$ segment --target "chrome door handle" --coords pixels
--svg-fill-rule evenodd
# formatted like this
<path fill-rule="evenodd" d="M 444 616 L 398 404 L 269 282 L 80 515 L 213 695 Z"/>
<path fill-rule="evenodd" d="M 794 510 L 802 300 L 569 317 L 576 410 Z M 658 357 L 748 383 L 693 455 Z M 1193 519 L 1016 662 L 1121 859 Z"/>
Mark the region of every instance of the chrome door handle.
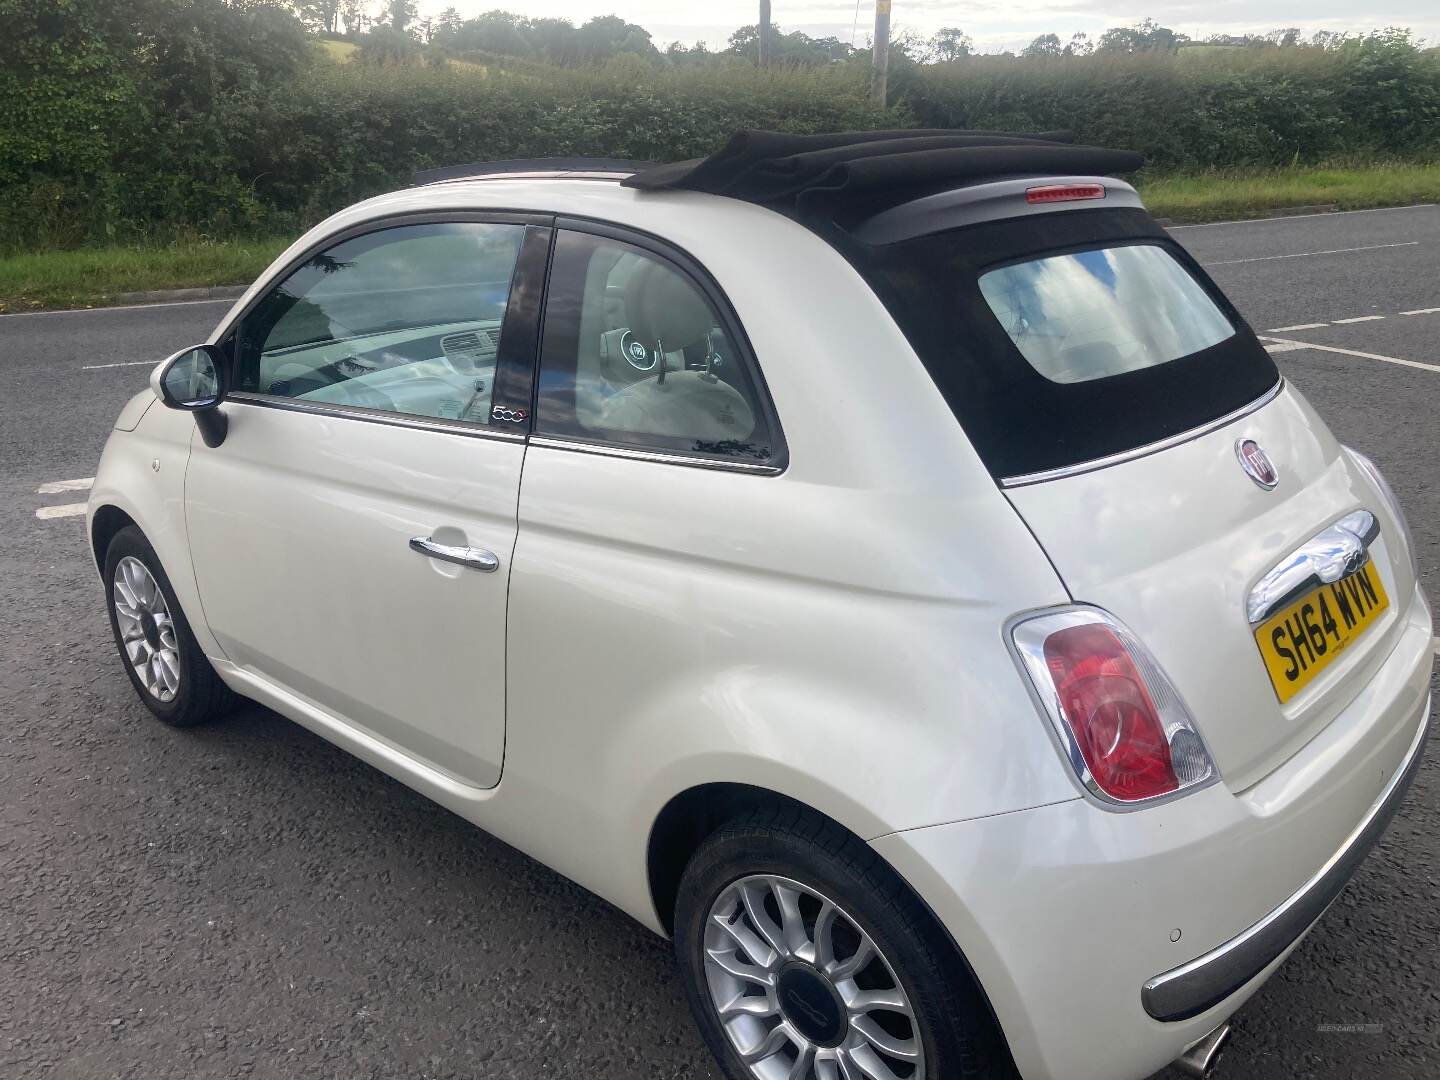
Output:
<path fill-rule="evenodd" d="M 500 564 L 497 555 L 483 549 L 472 547 L 439 543 L 428 537 L 412 537 L 409 542 L 409 548 L 426 556 L 468 567 L 474 568 L 487 573 L 497 571 Z"/>

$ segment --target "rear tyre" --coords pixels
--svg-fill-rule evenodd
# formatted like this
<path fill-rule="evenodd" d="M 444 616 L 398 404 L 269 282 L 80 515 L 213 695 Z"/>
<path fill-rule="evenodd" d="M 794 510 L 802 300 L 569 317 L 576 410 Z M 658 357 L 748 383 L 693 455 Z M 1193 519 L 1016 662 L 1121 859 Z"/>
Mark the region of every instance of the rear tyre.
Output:
<path fill-rule="evenodd" d="M 121 660 L 139 697 L 159 720 L 176 727 L 190 727 L 221 717 L 235 708 L 239 698 L 221 681 L 195 639 L 156 554 L 140 530 L 132 524 L 117 532 L 107 548 L 104 568 L 110 624 Z"/>
<path fill-rule="evenodd" d="M 832 822 L 799 808 L 776 807 L 727 823 L 701 844 L 684 873 L 676 902 L 675 948 L 689 1003 L 705 1040 L 730 1080 L 941 1080 L 1016 1076 L 1008 1052 L 964 963 L 935 920 L 898 877 L 869 847 Z"/>

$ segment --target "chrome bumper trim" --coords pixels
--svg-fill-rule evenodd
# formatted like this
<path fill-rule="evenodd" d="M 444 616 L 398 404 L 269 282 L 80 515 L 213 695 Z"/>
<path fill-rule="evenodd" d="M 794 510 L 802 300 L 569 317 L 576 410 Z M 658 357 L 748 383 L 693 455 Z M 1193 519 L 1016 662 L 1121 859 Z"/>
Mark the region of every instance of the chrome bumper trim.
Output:
<path fill-rule="evenodd" d="M 1341 847 L 1305 885 L 1253 926 L 1203 955 L 1145 982 L 1140 996 L 1146 1012 L 1155 1019 L 1168 1022 L 1185 1020 L 1207 1011 L 1243 987 L 1294 943 L 1327 910 L 1383 833 L 1400 806 L 1419 766 L 1430 725 L 1431 698 L 1427 696 L 1424 715 L 1403 763 L 1373 806 Z"/>

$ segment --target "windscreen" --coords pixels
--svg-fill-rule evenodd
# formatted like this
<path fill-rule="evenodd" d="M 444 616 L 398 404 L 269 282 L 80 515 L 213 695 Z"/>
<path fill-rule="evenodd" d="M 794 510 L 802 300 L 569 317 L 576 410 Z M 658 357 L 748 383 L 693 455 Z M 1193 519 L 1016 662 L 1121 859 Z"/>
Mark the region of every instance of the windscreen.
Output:
<path fill-rule="evenodd" d="M 915 350 L 994 477 L 1008 479 L 1063 469 L 1138 448 L 1204 425 L 1257 400 L 1278 382 L 1278 371 L 1251 330 L 1191 257 L 1142 209 L 1066 210 L 964 226 L 877 246 L 833 234 L 829 238 L 870 283 Z"/>

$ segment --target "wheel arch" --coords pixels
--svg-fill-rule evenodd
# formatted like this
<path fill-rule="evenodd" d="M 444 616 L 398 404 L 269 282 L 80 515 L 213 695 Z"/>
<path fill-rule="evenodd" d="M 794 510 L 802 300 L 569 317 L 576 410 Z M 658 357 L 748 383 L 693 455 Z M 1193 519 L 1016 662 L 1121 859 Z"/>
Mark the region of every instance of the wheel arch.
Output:
<path fill-rule="evenodd" d="M 97 508 L 93 513 L 90 525 L 90 539 L 93 557 L 98 572 L 103 574 L 105 556 L 111 541 L 117 533 L 127 526 L 139 526 L 132 517 L 118 506 L 107 503 Z"/>
<path fill-rule="evenodd" d="M 789 807 L 821 818 L 844 830 L 862 844 L 864 839 L 829 815 L 797 799 L 763 787 L 743 783 L 713 782 L 696 785 L 674 795 L 660 810 L 651 829 L 647 844 L 646 865 L 650 894 L 657 916 L 667 936 L 673 936 L 675 904 L 682 875 L 693 853 L 708 836 L 729 821 L 769 807 Z M 930 905 L 894 866 L 883 860 L 922 909 L 951 949 L 973 986 L 992 1028 L 998 1046 L 1013 1071 L 1013 1058 L 1004 1029 L 984 986 L 961 946 Z"/>

